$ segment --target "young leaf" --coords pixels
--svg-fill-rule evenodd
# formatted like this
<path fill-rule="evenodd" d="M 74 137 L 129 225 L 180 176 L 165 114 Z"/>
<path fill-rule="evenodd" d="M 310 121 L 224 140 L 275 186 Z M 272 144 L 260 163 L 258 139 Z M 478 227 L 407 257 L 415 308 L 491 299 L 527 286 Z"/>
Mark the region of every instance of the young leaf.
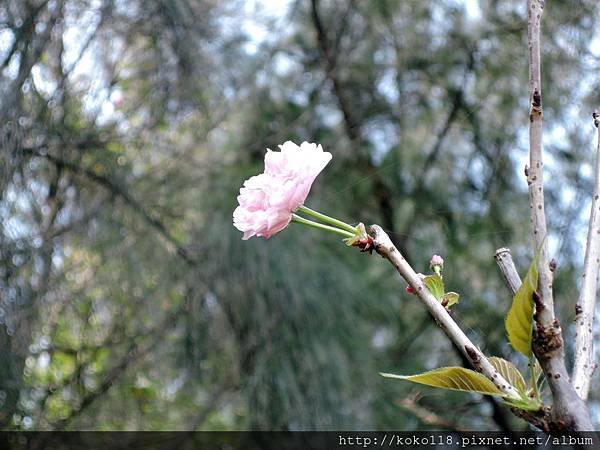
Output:
<path fill-rule="evenodd" d="M 526 384 L 524 379 L 522 375 L 514 365 L 510 362 L 502 358 L 496 357 L 490 357 L 489 360 L 493 367 L 516 389 L 520 394 L 525 395 L 526 389 Z"/>
<path fill-rule="evenodd" d="M 531 353 L 532 324 L 533 314 L 533 294 L 537 288 L 538 278 L 538 272 L 537 268 L 539 257 L 539 250 L 530 266 L 521 286 L 515 295 L 510 309 L 505 320 L 505 327 L 509 341 L 514 349 L 528 357 Z"/>
<path fill-rule="evenodd" d="M 446 307 L 447 308 L 451 307 L 453 305 L 458 303 L 459 301 L 459 294 L 455 292 L 448 292 L 444 294 L 443 300 L 447 302 Z"/>
<path fill-rule="evenodd" d="M 494 383 L 481 374 L 472 370 L 460 367 L 444 367 L 420 374 L 407 376 L 384 373 L 380 374 L 385 377 L 406 380 L 425 385 L 447 389 L 468 392 L 475 392 L 488 395 L 499 396 L 505 396 L 505 394 L 496 387 Z"/>
<path fill-rule="evenodd" d="M 444 296 L 444 285 L 442 279 L 438 274 L 431 275 L 425 276 L 423 280 L 425 284 L 431 293 L 435 296 L 437 300 L 441 302 Z"/>

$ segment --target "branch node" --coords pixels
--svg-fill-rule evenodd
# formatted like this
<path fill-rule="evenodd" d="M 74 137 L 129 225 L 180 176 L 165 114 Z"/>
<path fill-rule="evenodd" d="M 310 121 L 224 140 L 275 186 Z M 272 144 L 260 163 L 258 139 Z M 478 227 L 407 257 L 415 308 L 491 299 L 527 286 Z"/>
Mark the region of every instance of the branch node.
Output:
<path fill-rule="evenodd" d="M 481 372 L 482 371 L 481 362 L 481 358 L 476 349 L 468 345 L 465 345 L 465 351 L 471 361 L 472 366 L 474 367 L 477 372 Z M 492 377 L 493 379 L 492 381 L 496 382 L 496 380 L 497 376 L 495 372 Z"/>
<path fill-rule="evenodd" d="M 534 353 L 540 361 L 544 360 L 546 361 L 556 357 L 557 352 L 561 350 L 563 346 L 563 342 L 560 324 L 557 318 L 553 322 L 551 327 L 545 327 L 537 322 L 534 328 L 533 341 Z M 557 379 L 560 378 L 560 374 L 556 373 L 553 378 Z"/>
<path fill-rule="evenodd" d="M 533 99 L 532 106 L 533 108 L 538 110 L 541 112 L 542 105 L 542 101 L 541 94 L 538 88 L 535 88 L 533 94 Z"/>
<path fill-rule="evenodd" d="M 465 346 L 465 350 L 472 362 L 477 363 L 480 361 L 480 358 L 477 352 L 474 348 L 467 345 Z"/>

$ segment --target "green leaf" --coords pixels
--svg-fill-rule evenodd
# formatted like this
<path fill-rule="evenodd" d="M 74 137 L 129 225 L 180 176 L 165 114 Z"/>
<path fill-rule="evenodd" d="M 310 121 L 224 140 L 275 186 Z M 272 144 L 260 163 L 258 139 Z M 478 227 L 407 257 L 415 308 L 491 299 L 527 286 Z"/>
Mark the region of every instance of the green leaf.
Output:
<path fill-rule="evenodd" d="M 499 396 L 505 396 L 505 394 L 496 387 L 494 383 L 481 374 L 472 370 L 460 367 L 445 367 L 429 371 L 421 374 L 405 376 L 386 373 L 380 373 L 385 377 L 406 380 L 425 385 L 447 389 L 468 392 L 474 392 L 488 395 Z"/>
<path fill-rule="evenodd" d="M 510 309 L 506 317 L 505 326 L 509 341 L 513 348 L 527 357 L 531 354 L 532 349 L 531 338 L 532 340 L 533 300 L 533 294 L 537 288 L 538 280 L 538 272 L 537 268 L 539 257 L 539 250 L 530 266 L 521 286 L 515 295 Z"/>
<path fill-rule="evenodd" d="M 432 294 L 441 302 L 444 296 L 444 285 L 442 279 L 437 273 L 433 275 L 428 275 L 423 278 L 424 283 Z"/>
<path fill-rule="evenodd" d="M 446 307 L 448 308 L 455 304 L 459 303 L 459 294 L 455 292 L 448 292 L 444 294 L 443 300 L 447 302 Z"/>
<path fill-rule="evenodd" d="M 490 357 L 489 360 L 493 367 L 515 388 L 518 392 L 524 396 L 526 391 L 526 384 L 524 379 L 522 375 L 514 365 L 510 362 L 502 358 L 496 357 Z"/>

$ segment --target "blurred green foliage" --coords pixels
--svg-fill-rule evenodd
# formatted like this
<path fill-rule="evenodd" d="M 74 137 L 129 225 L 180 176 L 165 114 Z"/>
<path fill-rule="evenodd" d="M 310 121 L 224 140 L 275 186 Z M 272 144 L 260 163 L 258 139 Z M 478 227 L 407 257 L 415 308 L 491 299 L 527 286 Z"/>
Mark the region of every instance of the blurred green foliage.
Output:
<path fill-rule="evenodd" d="M 395 429 L 522 429 L 525 425 L 482 396 L 443 392 L 381 378 L 379 372 L 410 374 L 462 362 L 448 341 L 383 260 L 348 249 L 338 238 L 294 225 L 272 239 L 243 241 L 230 220 L 242 180 L 261 171 L 263 151 L 287 140 L 319 142 L 335 156 L 313 187 L 307 205 L 347 221 L 382 224 L 418 271 L 425 271 L 432 253 L 445 256 L 444 285 L 462 296 L 452 312 L 470 337 L 487 353 L 525 364 L 508 346 L 501 323 L 511 301 L 493 262 L 494 249 L 510 246 L 521 271 L 531 258 L 526 182 L 521 174 L 526 156 L 527 107 L 525 1 L 294 1 L 267 9 L 262 2 L 179 0 L 89 0 L 27 1 L 9 0 L 0 4 L 0 90 L 2 139 L 0 265 L 0 422 L 4 429 L 228 430 Z M 550 245 L 560 264 L 555 283 L 565 329 L 573 316 L 573 293 L 591 181 L 591 110 L 598 101 L 598 68 L 597 1 L 548 2 L 544 25 L 544 70 Z M 426 422 L 414 409 L 415 402 L 441 420 Z"/>

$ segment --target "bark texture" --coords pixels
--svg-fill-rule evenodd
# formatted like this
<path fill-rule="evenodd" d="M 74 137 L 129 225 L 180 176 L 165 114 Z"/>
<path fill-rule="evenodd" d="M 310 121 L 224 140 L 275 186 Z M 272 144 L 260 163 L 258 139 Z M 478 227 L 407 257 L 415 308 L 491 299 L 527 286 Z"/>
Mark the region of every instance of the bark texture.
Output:
<path fill-rule="evenodd" d="M 527 0 L 528 14 L 529 68 L 529 83 L 530 107 L 529 122 L 530 166 L 526 172 L 529 191 L 531 218 L 531 228 L 534 251 L 539 251 L 538 274 L 539 272 L 538 291 L 534 297 L 535 305 L 533 339 L 533 350 L 544 371 L 553 395 L 550 426 L 554 430 L 591 430 L 592 426 L 587 406 L 577 394 L 570 382 L 564 359 L 564 349 L 561 326 L 554 313 L 553 291 L 552 287 L 553 275 L 549 262 L 546 237 L 547 231 L 544 201 L 543 170 L 543 149 L 542 145 L 543 121 L 540 44 L 541 24 L 545 4 L 544 0 Z"/>
<path fill-rule="evenodd" d="M 593 342 L 593 326 L 600 260 L 600 135 L 599 128 L 595 172 L 595 183 L 589 222 L 581 289 L 578 301 L 576 305 L 576 342 L 575 361 L 573 373 L 573 385 L 577 393 L 583 400 L 587 400 L 592 376 L 597 366 L 594 361 Z M 598 128 L 600 117 L 600 110 L 593 113 L 594 125 Z"/>

